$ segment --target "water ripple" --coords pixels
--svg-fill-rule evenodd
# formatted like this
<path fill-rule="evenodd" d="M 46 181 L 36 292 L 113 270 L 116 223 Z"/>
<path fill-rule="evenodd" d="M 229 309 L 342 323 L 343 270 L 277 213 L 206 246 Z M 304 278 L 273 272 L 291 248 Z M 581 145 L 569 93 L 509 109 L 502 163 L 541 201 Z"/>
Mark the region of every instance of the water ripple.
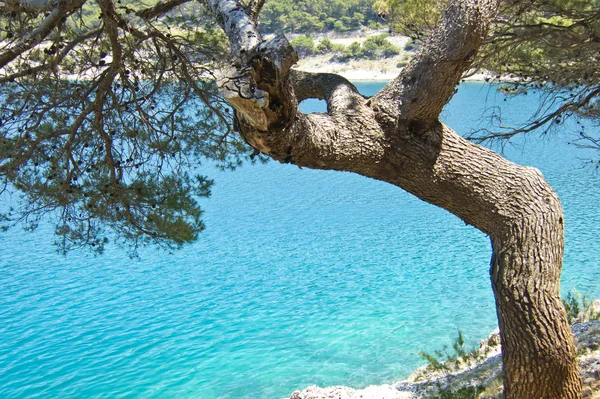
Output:
<path fill-rule="evenodd" d="M 66 258 L 56 255 L 49 244 L 52 228 L 43 225 L 35 235 L 16 230 L 0 235 L 0 398 L 176 398 L 278 398 L 308 384 L 362 386 L 401 379 L 421 363 L 417 352 L 439 348 L 450 341 L 461 327 L 469 341 L 483 337 L 495 326 L 495 313 L 487 272 L 490 254 L 489 239 L 445 212 L 426 204 L 388 185 L 348 174 L 300 170 L 293 167 L 269 164 L 218 174 L 212 200 L 205 201 L 207 230 L 199 242 L 173 254 L 142 249 L 140 261 L 131 261 L 122 250 L 112 249 L 99 258 L 76 252 Z M 600 219 L 595 206 L 600 193 L 597 176 L 577 167 L 575 150 L 554 142 L 529 152 L 507 155 L 540 168 L 560 195 L 565 207 L 567 239 L 563 286 L 600 295 L 599 247 L 596 243 Z M 473 109 L 473 102 L 485 106 L 480 86 L 464 85 L 445 113 L 449 124 L 465 129 L 476 122 L 463 117 L 463 109 Z M 525 112 L 527 105 L 517 104 L 514 112 Z M 556 147 L 566 158 L 556 163 Z"/>

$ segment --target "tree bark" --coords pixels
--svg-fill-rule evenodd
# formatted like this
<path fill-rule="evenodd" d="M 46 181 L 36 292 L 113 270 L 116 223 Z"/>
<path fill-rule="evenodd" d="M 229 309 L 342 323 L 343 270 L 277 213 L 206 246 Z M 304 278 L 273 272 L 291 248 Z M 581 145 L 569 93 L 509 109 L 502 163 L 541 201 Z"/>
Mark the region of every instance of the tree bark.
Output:
<path fill-rule="evenodd" d="M 537 169 L 515 165 L 492 151 L 466 141 L 439 121 L 439 113 L 453 94 L 463 72 L 468 69 L 495 15 L 497 0 L 451 1 L 442 23 L 399 77 L 370 99 L 364 99 L 350 82 L 336 75 L 303 73 L 289 69 L 296 60 L 296 54 L 283 37 L 265 43 L 258 33 L 251 13 L 234 0 L 210 0 L 211 8 L 220 18 L 232 44 L 232 66 L 219 81 L 221 92 L 235 109 L 242 135 L 255 149 L 279 161 L 309 168 L 349 171 L 393 184 L 426 201 L 446 209 L 490 236 L 493 250 L 490 273 L 495 296 L 503 349 L 505 397 L 510 399 L 581 398 L 581 384 L 577 369 L 573 339 L 559 295 L 559 282 L 563 252 L 563 216 L 560 201 Z M 297 103 L 307 97 L 327 100 L 328 113 L 304 115 L 298 111 Z"/>

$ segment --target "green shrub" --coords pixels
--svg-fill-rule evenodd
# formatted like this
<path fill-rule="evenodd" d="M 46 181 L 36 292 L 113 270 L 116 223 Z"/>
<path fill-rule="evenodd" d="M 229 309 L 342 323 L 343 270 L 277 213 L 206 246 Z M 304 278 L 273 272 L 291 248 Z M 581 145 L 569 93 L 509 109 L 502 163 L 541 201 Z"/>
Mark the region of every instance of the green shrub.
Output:
<path fill-rule="evenodd" d="M 381 29 L 387 26 L 383 23 L 378 21 L 369 21 L 368 26 L 369 29 L 374 29 L 372 30 Z"/>
<path fill-rule="evenodd" d="M 346 50 L 346 46 L 345 46 L 342 44 L 336 44 L 334 43 L 332 47 L 332 51 L 337 52 L 344 52 Z"/>
<path fill-rule="evenodd" d="M 577 321 L 596 320 L 600 320 L 600 314 L 595 312 L 593 308 L 593 301 L 586 295 L 581 293 L 576 290 L 570 290 L 562 300 L 567 316 L 569 324 L 572 324 Z"/>
<path fill-rule="evenodd" d="M 378 34 L 367 38 L 362 45 L 363 49 L 363 57 L 371 59 L 388 58 L 400 54 L 400 50 L 390 42 L 387 40 L 388 34 Z"/>
<path fill-rule="evenodd" d="M 362 58 L 363 54 L 362 45 L 358 42 L 353 42 L 347 47 L 345 52 L 349 57 L 354 58 Z"/>
<path fill-rule="evenodd" d="M 440 351 L 435 351 L 433 355 L 429 353 L 420 351 L 419 356 L 423 359 L 427 361 L 427 369 L 431 371 L 449 371 L 450 369 L 448 365 L 443 361 L 444 353 Z"/>
<path fill-rule="evenodd" d="M 290 43 L 301 57 L 311 55 L 315 53 L 315 47 L 313 38 L 305 35 L 300 35 L 292 39 Z"/>
<path fill-rule="evenodd" d="M 323 38 L 316 47 L 315 49 L 317 53 L 322 54 L 326 53 L 331 52 L 333 48 L 333 43 L 327 38 Z"/>
<path fill-rule="evenodd" d="M 425 352 L 420 352 L 419 356 L 428 362 L 427 369 L 434 371 L 449 371 L 451 365 L 457 370 L 461 365 L 461 364 L 479 360 L 484 356 L 478 348 L 474 348 L 468 349 L 465 345 L 464 337 L 462 331 L 458 329 L 458 336 L 452 344 L 453 353 L 448 353 L 448 347 L 446 346 L 441 350 L 436 350 L 433 355 Z"/>
<path fill-rule="evenodd" d="M 336 21 L 336 19 L 331 17 L 327 17 L 324 21 L 325 27 L 329 30 L 334 29 L 334 25 Z"/>
<path fill-rule="evenodd" d="M 320 41 L 320 43 L 315 47 L 315 51 L 320 54 L 324 54 L 334 52 L 343 52 L 347 49 L 344 45 L 340 44 L 336 44 L 332 42 L 327 38 L 325 38 Z"/>
<path fill-rule="evenodd" d="M 354 42 L 347 47 L 345 51 L 345 56 L 348 58 L 358 58 L 375 59 L 388 58 L 400 54 L 400 50 L 387 40 L 387 34 L 379 34 L 367 38 L 362 45 L 358 42 Z"/>
<path fill-rule="evenodd" d="M 333 29 L 337 31 L 347 31 L 351 29 L 347 27 L 346 26 L 343 21 L 339 20 L 336 20 L 333 25 Z"/>

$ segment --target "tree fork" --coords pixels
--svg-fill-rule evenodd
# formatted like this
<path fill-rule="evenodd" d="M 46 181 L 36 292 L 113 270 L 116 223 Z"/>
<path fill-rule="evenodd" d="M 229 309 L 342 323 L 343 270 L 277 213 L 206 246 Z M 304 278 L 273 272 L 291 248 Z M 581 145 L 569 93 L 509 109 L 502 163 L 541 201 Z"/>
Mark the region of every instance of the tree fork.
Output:
<path fill-rule="evenodd" d="M 335 75 L 302 73 L 289 70 L 296 57 L 284 38 L 263 42 L 256 28 L 254 19 L 243 10 L 242 4 L 232 0 L 211 0 L 210 5 L 220 19 L 232 45 L 232 57 L 237 65 L 218 81 L 221 91 L 240 117 L 240 132 L 251 145 L 277 160 L 311 168 L 349 171 L 394 184 L 428 202 L 446 209 L 490 236 L 493 250 L 490 274 L 496 301 L 503 351 L 506 399 L 575 399 L 581 397 L 581 383 L 577 369 L 573 339 L 559 295 L 559 283 L 563 251 L 563 213 L 558 198 L 537 169 L 515 165 L 492 151 L 467 141 L 438 121 L 442 107 L 450 98 L 463 72 L 468 69 L 477 50 L 482 44 L 496 11 L 497 0 L 479 0 L 451 1 L 440 26 L 401 74 L 371 99 L 364 99 L 346 79 Z M 297 110 L 297 103 L 306 98 L 326 99 L 328 113 L 304 115 Z"/>

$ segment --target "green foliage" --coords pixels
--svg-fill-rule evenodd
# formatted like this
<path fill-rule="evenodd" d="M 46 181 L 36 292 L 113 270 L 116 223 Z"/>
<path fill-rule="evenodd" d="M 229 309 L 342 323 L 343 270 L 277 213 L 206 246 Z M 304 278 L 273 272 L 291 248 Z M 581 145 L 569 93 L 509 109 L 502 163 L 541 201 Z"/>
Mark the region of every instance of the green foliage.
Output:
<path fill-rule="evenodd" d="M 377 0 L 375 5 L 380 11 L 380 13 L 389 14 L 390 24 L 394 30 L 402 34 L 413 38 L 422 39 L 426 33 L 434 27 L 440 19 L 441 15 L 447 4 L 447 0 Z"/>
<path fill-rule="evenodd" d="M 362 49 L 362 45 L 358 42 L 353 42 L 346 48 L 345 53 L 346 56 L 352 58 L 361 58 L 363 55 Z"/>
<path fill-rule="evenodd" d="M 458 330 L 458 335 L 455 341 L 453 342 L 452 347 L 454 351 L 455 355 L 454 356 L 458 358 L 464 358 L 467 354 L 466 350 L 464 346 L 465 345 L 464 338 L 462 331 Z"/>
<path fill-rule="evenodd" d="M 590 320 L 600 320 L 600 313 L 597 313 L 593 307 L 593 300 L 585 294 L 582 294 L 576 290 L 570 290 L 562 300 L 567 316 L 569 324 L 573 324 L 574 322 Z"/>
<path fill-rule="evenodd" d="M 400 54 L 400 50 L 390 42 L 387 40 L 388 34 L 379 34 L 368 37 L 363 43 L 355 42 L 351 43 L 345 50 L 345 58 L 347 59 L 351 58 L 364 59 L 377 59 L 388 58 Z"/>
<path fill-rule="evenodd" d="M 332 41 L 327 38 L 323 38 L 315 48 L 316 52 L 320 54 L 324 54 L 334 52 L 342 52 L 346 50 L 345 46 L 341 44 L 335 44 L 331 42 Z"/>
<path fill-rule="evenodd" d="M 314 54 L 316 50 L 313 38 L 309 36 L 303 35 L 299 35 L 292 39 L 290 43 L 295 49 L 300 56 L 306 56 Z"/>
<path fill-rule="evenodd" d="M 448 352 L 448 347 L 446 346 L 441 350 L 435 350 L 433 354 L 425 352 L 419 352 L 419 356 L 427 362 L 427 369 L 431 371 L 450 371 L 453 366 L 456 370 L 463 364 L 479 360 L 483 355 L 478 348 L 473 348 L 469 349 L 465 345 L 464 337 L 462 331 L 458 329 L 458 335 L 451 345 L 452 349 L 452 352 Z"/>
<path fill-rule="evenodd" d="M 400 50 L 390 42 L 387 40 L 388 34 L 378 34 L 380 35 L 369 36 L 364 42 L 362 46 L 363 50 L 363 57 L 371 59 L 389 58 L 394 56 L 400 54 Z"/>
<path fill-rule="evenodd" d="M 19 225 L 33 231 L 44 218 L 54 223 L 57 244 L 62 252 L 83 245 L 101 253 L 106 244 L 114 239 L 122 240 L 134 246 L 153 243 L 170 248 L 195 240 L 204 227 L 198 199 L 209 195 L 212 181 L 203 175 L 202 163 L 210 161 L 222 168 L 236 168 L 249 153 L 248 146 L 230 131 L 230 109 L 219 96 L 211 77 L 219 59 L 226 59 L 226 41 L 223 33 L 204 17 L 207 13 L 197 1 L 148 17 L 144 16 L 157 2 L 123 1 L 111 3 L 120 19 L 119 42 L 113 42 L 102 27 L 106 22 L 95 2 L 89 2 L 63 19 L 40 45 L 6 62 L 0 70 L 0 195 L 19 198 L 18 206 L 0 211 L 0 230 Z M 7 49 L 17 46 L 19 36 L 37 27 L 44 16 L 31 13 L 0 15 L 0 40 Z"/>
<path fill-rule="evenodd" d="M 0 95 L 5 101 L 0 108 L 0 165 L 3 169 L 8 191 L 19 190 L 22 194 L 22 208 L 4 213 L 4 227 L 22 221 L 27 229 L 34 229 L 46 214 L 55 214 L 57 241 L 62 251 L 85 244 L 101 252 L 107 240 L 106 228 L 119 232 L 121 238 L 136 244 L 150 242 L 179 245 L 195 240 L 204 226 L 201 220 L 202 212 L 195 198 L 209 196 L 212 182 L 195 172 L 200 160 L 212 158 L 227 165 L 234 160 L 236 148 L 218 145 L 225 128 L 217 115 L 211 112 L 193 92 L 183 84 L 169 83 L 159 87 L 140 84 L 140 95 L 156 90 L 156 98 L 134 107 L 104 107 L 100 126 L 95 125 L 96 115 L 78 117 L 72 111 L 80 99 L 71 95 L 88 84 L 68 81 L 49 81 L 33 85 L 29 82 L 1 86 Z M 116 91 L 119 104 L 133 103 L 133 94 L 122 88 Z M 208 96 L 216 94 L 214 87 L 198 83 Z M 42 112 L 45 107 L 54 107 L 53 112 Z M 146 116 L 145 121 L 138 118 L 139 112 Z M 78 124 L 76 131 L 68 127 Z"/>
<path fill-rule="evenodd" d="M 450 369 L 449 365 L 443 360 L 444 356 L 444 352 L 436 350 L 433 355 L 429 353 L 425 352 L 419 352 L 419 356 L 427 362 L 427 369 L 431 371 L 449 371 Z"/>
<path fill-rule="evenodd" d="M 326 39 L 321 40 L 315 49 L 319 54 L 323 54 L 328 53 L 333 51 L 333 44 L 329 39 L 325 38 Z"/>
<path fill-rule="evenodd" d="M 271 33 L 276 32 L 286 32 L 299 33 L 320 32 L 324 30 L 346 31 L 358 29 L 364 25 L 377 26 L 382 22 L 373 8 L 372 0 L 302 0 L 298 1 L 286 0 L 267 0 L 261 13 L 260 28 L 263 32 Z"/>
<path fill-rule="evenodd" d="M 581 302 L 581 295 L 577 292 L 570 291 L 562 300 L 567 316 L 569 324 L 572 324 L 575 319 L 582 313 L 583 304 Z"/>
<path fill-rule="evenodd" d="M 336 20 L 333 24 L 333 30 L 341 32 L 347 31 L 352 29 L 347 27 L 346 26 L 343 21 L 339 20 Z"/>

